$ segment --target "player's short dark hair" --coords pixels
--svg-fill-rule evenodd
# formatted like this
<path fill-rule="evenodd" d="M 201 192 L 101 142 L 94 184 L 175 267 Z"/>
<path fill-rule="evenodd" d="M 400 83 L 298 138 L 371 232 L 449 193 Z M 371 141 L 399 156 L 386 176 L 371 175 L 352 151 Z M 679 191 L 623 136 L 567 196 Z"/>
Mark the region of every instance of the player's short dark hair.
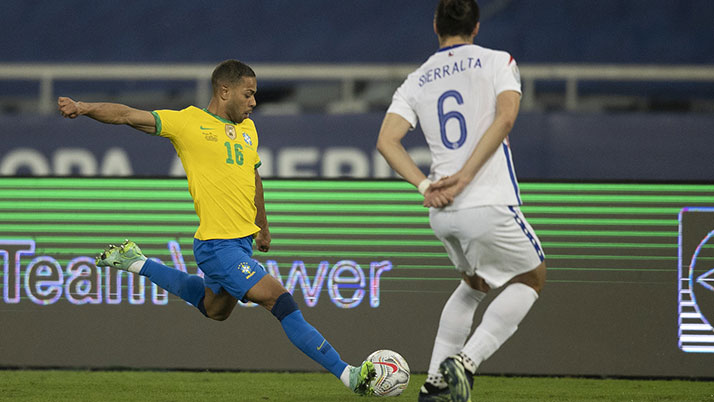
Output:
<path fill-rule="evenodd" d="M 212 74 L 211 81 L 214 92 L 220 88 L 220 86 L 225 84 L 230 85 L 235 85 L 244 77 L 256 77 L 255 72 L 246 64 L 234 59 L 222 61 L 215 69 Z"/>
<path fill-rule="evenodd" d="M 473 31 L 479 21 L 480 14 L 478 5 L 475 0 L 440 0 L 435 13 L 435 19 L 437 34 L 442 37 L 451 36 L 469 36 Z"/>

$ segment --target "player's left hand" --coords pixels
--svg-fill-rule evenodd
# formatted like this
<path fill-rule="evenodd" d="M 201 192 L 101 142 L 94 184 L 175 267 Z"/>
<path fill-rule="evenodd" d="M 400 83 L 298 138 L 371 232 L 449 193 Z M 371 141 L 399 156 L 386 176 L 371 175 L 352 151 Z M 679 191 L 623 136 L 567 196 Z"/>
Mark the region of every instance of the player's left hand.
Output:
<path fill-rule="evenodd" d="M 441 190 L 430 188 L 427 189 L 424 195 L 425 196 L 423 206 L 428 207 L 442 208 L 452 203 L 453 201 L 453 197 Z"/>
<path fill-rule="evenodd" d="M 254 238 L 255 242 L 255 247 L 258 251 L 263 252 L 268 252 L 270 248 L 271 238 L 270 233 L 268 229 L 262 229 L 256 234 Z"/>
<path fill-rule="evenodd" d="M 452 201 L 457 195 L 461 193 L 466 186 L 471 182 L 471 179 L 461 172 L 458 172 L 451 176 L 444 177 L 438 181 L 430 185 L 430 190 L 441 193 Z"/>

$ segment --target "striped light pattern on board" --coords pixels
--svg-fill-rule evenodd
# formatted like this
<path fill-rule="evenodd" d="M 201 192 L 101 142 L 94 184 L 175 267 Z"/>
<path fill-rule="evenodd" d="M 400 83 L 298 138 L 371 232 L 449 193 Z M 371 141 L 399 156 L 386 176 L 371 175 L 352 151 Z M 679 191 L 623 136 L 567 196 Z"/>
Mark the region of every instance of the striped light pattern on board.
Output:
<path fill-rule="evenodd" d="M 91 260 L 104 246 L 130 238 L 139 244 L 146 255 L 189 273 L 198 272 L 191 252 L 192 238 L 198 223 L 185 179 L 93 178 L 6 178 L 0 178 L 0 279 L 4 304 L 103 303 L 163 304 L 180 301 L 141 279 L 95 268 Z M 439 283 L 453 283 L 455 275 L 441 243 L 434 236 L 428 224 L 428 213 L 414 187 L 402 181 L 308 180 L 264 180 L 265 197 L 273 242 L 269 253 L 256 252 L 255 257 L 308 307 L 331 302 L 342 308 L 377 308 L 385 295 L 412 292 L 449 292 Z M 549 269 L 549 284 L 589 283 L 594 285 L 627 284 L 673 285 L 678 267 L 678 211 L 687 206 L 714 207 L 714 184 L 671 184 L 522 182 L 523 212 L 541 240 Z M 711 254 L 702 254 L 700 261 L 714 261 Z"/>

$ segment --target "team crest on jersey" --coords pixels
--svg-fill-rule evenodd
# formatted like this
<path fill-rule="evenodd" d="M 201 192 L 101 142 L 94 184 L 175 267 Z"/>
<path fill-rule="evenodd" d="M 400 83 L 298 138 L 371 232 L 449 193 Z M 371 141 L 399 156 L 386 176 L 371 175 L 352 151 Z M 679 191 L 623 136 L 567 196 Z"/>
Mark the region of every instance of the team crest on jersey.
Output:
<path fill-rule="evenodd" d="M 250 272 L 251 268 L 249 264 L 245 262 L 241 262 L 238 267 L 244 274 L 248 274 Z"/>
<path fill-rule="evenodd" d="M 247 133 L 243 132 L 242 134 L 245 142 L 249 145 L 252 145 L 252 141 L 250 137 Z"/>
<path fill-rule="evenodd" d="M 237 136 L 236 131 L 234 126 L 230 124 L 226 124 L 225 127 L 225 132 L 228 137 L 232 140 L 235 140 Z"/>

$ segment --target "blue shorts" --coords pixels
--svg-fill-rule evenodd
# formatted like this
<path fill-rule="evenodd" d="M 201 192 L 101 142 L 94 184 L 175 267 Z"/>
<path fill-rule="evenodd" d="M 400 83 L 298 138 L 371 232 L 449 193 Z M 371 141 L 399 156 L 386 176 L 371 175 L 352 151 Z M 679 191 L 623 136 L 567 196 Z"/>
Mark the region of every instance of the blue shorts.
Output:
<path fill-rule="evenodd" d="M 205 286 L 211 289 L 215 295 L 224 289 L 235 298 L 244 302 L 245 293 L 249 290 L 262 278 L 267 274 L 263 266 L 251 258 L 253 250 L 252 248 L 253 236 L 247 236 L 242 238 L 232 239 L 194 240 L 193 251 L 198 266 L 204 273 Z"/>

